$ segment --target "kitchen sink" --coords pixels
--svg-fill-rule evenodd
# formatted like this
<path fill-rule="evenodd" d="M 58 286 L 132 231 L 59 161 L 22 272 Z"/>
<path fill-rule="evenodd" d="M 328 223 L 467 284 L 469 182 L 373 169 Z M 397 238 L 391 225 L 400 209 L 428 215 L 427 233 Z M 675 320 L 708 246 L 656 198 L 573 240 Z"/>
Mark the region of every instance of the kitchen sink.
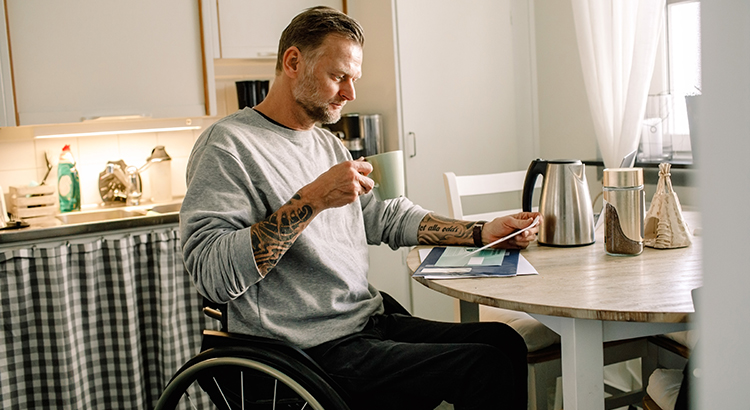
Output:
<path fill-rule="evenodd" d="M 111 205 L 67 213 L 57 214 L 56 218 L 60 220 L 63 225 L 92 223 L 124 219 L 147 216 L 155 216 L 159 214 L 167 214 L 180 212 L 181 204 L 181 200 L 176 202 L 154 204 L 150 203 L 135 206 L 115 205 Z"/>
<path fill-rule="evenodd" d="M 154 212 L 158 213 L 162 213 L 179 212 L 181 207 L 181 202 L 179 203 L 174 203 L 162 204 L 154 205 L 148 208 L 148 210 Z"/>
<path fill-rule="evenodd" d="M 89 211 L 73 212 L 60 214 L 56 216 L 63 224 L 77 224 L 97 222 L 118 219 L 129 218 L 143 216 L 147 215 L 147 209 L 136 209 L 114 208 L 109 209 L 95 210 Z"/>

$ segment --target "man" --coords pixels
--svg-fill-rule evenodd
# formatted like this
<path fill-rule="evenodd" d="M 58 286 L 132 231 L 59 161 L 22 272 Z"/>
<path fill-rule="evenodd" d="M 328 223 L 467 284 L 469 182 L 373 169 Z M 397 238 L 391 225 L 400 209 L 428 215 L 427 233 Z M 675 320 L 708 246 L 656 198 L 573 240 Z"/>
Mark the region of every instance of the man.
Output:
<path fill-rule="evenodd" d="M 364 159 L 353 159 L 337 138 L 315 124 L 337 122 L 347 101 L 355 100 L 354 82 L 361 76 L 364 37 L 359 23 L 334 9 L 319 7 L 305 11 L 293 19 L 281 36 L 275 79 L 266 99 L 254 108 L 247 108 L 222 119 L 207 129 L 197 141 L 188 164 L 188 188 L 180 215 L 185 264 L 201 294 L 215 302 L 228 304 L 229 331 L 286 340 L 304 349 L 351 395 L 353 409 L 433 409 L 443 400 L 454 403 L 457 409 L 526 408 L 526 348 L 523 339 L 508 326 L 498 323 L 453 324 L 432 322 L 402 314 L 385 314 L 381 294 L 367 283 L 368 244 L 388 243 L 392 248 L 420 244 L 468 245 L 485 244 L 529 225 L 537 213 L 523 213 L 481 224 L 438 217 L 402 198 L 378 202 L 371 192 L 373 181 L 367 176 L 373 169 Z M 535 236 L 535 228 L 500 245 L 524 249 Z M 445 229 L 426 229 L 435 225 Z"/>

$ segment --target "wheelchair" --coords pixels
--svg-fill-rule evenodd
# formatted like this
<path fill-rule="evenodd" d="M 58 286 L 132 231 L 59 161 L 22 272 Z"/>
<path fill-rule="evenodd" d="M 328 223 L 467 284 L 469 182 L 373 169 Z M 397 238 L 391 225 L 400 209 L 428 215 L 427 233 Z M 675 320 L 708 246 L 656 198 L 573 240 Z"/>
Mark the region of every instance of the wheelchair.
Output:
<path fill-rule="evenodd" d="M 169 382 L 155 406 L 155 410 L 191 409 L 306 410 L 350 410 L 344 399 L 346 393 L 302 350 L 288 343 L 271 339 L 227 332 L 226 306 L 214 304 L 204 299 L 204 314 L 221 321 L 221 331 L 204 330 L 201 352 L 180 368 Z"/>
<path fill-rule="evenodd" d="M 178 370 L 166 387 L 156 405 L 155 410 L 192 409 L 205 409 L 334 410 L 350 410 L 346 392 L 333 380 L 302 350 L 288 343 L 271 339 L 227 332 L 227 322 L 226 305 L 218 305 L 204 299 L 203 313 L 221 322 L 221 331 L 204 330 L 201 352 Z M 409 314 L 398 302 L 386 293 L 381 292 L 386 312 Z"/>

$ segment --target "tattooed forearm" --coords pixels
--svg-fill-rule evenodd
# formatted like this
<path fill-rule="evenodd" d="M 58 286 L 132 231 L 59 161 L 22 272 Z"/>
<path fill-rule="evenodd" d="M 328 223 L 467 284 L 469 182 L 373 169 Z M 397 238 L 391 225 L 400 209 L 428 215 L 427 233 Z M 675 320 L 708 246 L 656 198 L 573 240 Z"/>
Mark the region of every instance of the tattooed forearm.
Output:
<path fill-rule="evenodd" d="M 298 193 L 293 198 L 265 220 L 251 226 L 251 236 L 254 256 L 261 275 L 265 276 L 278 262 L 284 254 L 293 244 L 307 225 L 311 222 L 315 215 L 312 206 L 302 201 Z"/>
<path fill-rule="evenodd" d="M 462 221 L 446 218 L 433 214 L 429 214 L 424 217 L 419 226 L 418 239 L 419 244 L 428 245 L 457 245 L 470 246 L 474 245 L 472 233 L 474 222 Z"/>

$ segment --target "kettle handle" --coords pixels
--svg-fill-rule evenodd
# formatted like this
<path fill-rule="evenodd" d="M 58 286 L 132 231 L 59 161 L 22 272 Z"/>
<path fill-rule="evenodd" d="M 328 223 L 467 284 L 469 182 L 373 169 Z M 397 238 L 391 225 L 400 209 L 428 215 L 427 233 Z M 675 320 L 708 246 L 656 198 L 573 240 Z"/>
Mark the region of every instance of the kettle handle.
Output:
<path fill-rule="evenodd" d="M 537 177 L 540 175 L 544 176 L 549 162 L 541 159 L 535 159 L 530 164 L 525 177 L 522 198 L 522 208 L 524 212 L 530 212 L 532 209 L 532 200 L 534 187 Z"/>

